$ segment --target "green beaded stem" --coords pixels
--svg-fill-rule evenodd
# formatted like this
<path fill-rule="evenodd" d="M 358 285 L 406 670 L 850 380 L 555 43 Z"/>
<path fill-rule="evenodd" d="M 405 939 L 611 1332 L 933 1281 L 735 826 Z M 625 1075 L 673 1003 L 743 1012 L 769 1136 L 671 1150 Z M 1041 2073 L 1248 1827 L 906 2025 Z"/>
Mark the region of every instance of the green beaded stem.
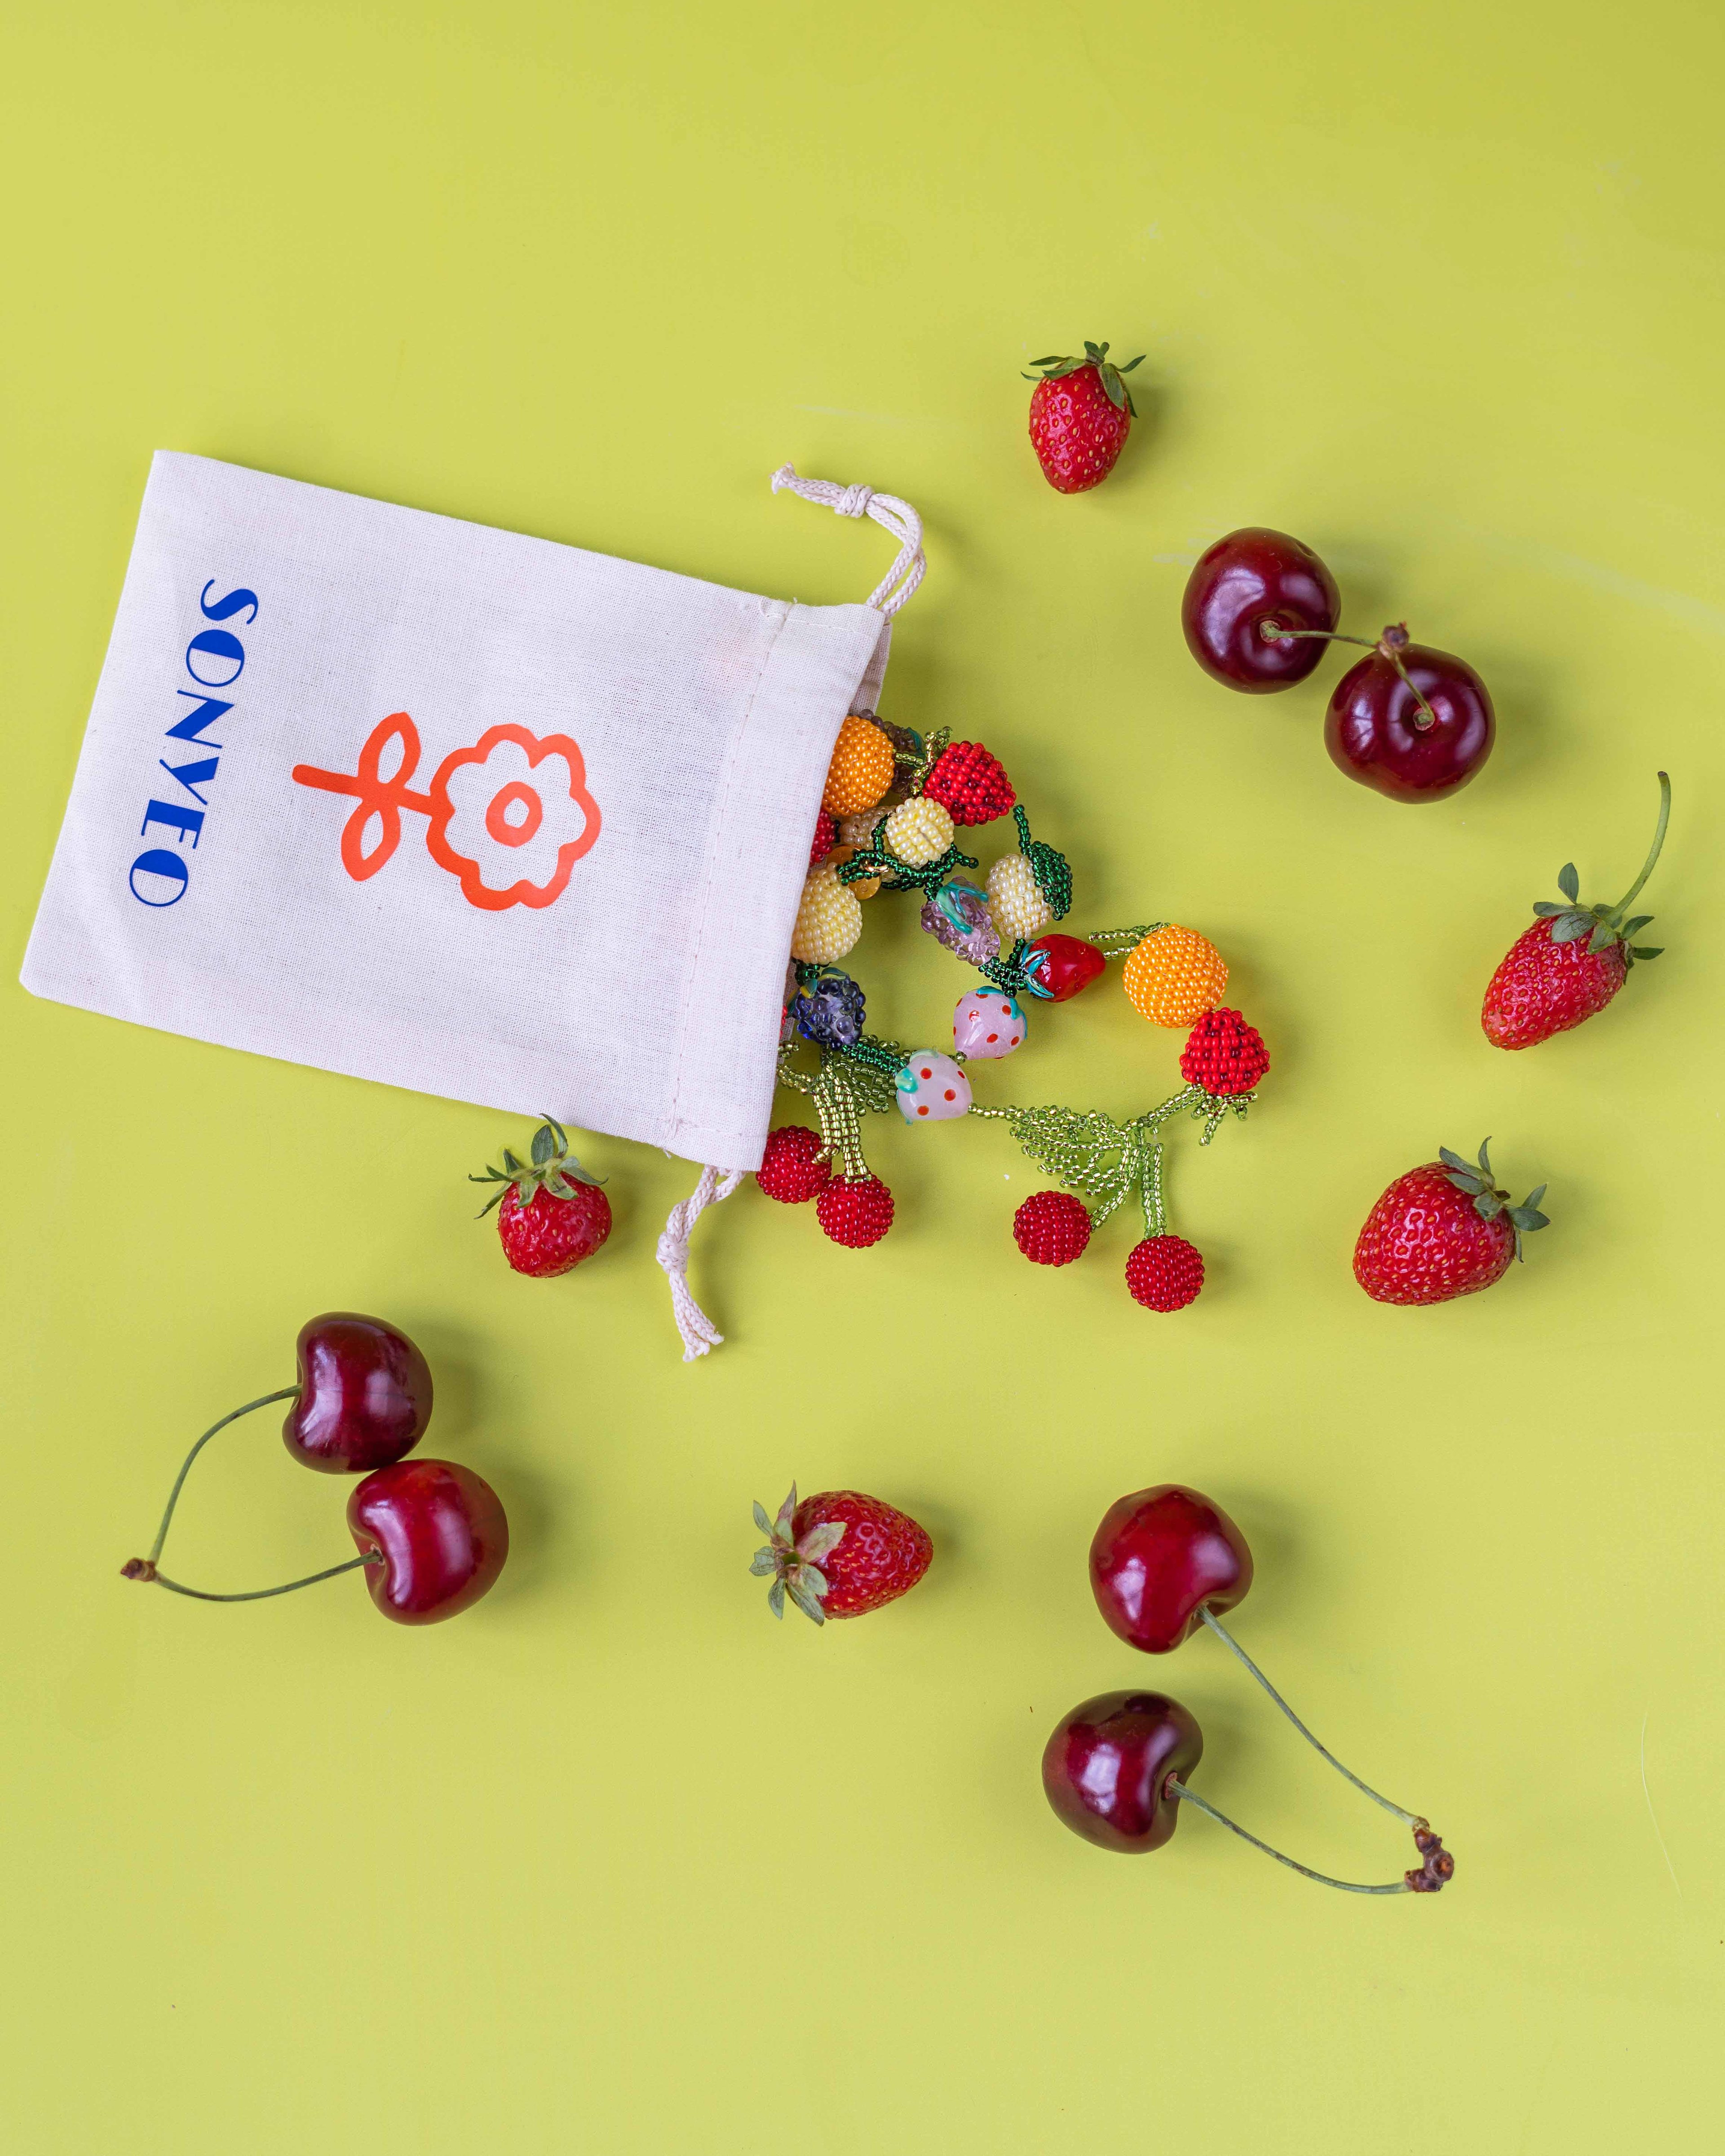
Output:
<path fill-rule="evenodd" d="M 1085 939 L 1102 951 L 1106 957 L 1113 958 L 1123 957 L 1147 936 L 1156 932 L 1168 924 L 1158 921 L 1120 929 L 1107 929 L 1086 932 Z"/>
<path fill-rule="evenodd" d="M 896 1105 L 896 1075 L 906 1058 L 898 1045 L 865 1037 L 847 1050 L 820 1049 L 819 1070 L 810 1072 L 797 1066 L 790 1043 L 780 1048 L 778 1082 L 808 1096 L 816 1113 L 824 1156 L 837 1163 L 845 1179 L 859 1180 L 870 1174 L 862 1146 L 861 1118 L 867 1112 L 883 1112 Z"/>
<path fill-rule="evenodd" d="M 860 849 L 835 870 L 839 881 L 845 886 L 878 875 L 886 891 L 921 890 L 926 897 L 932 896 L 952 870 L 960 866 L 977 868 L 979 860 L 961 851 L 955 840 L 936 860 L 918 866 L 904 862 L 885 842 L 883 820 L 866 847 Z"/>

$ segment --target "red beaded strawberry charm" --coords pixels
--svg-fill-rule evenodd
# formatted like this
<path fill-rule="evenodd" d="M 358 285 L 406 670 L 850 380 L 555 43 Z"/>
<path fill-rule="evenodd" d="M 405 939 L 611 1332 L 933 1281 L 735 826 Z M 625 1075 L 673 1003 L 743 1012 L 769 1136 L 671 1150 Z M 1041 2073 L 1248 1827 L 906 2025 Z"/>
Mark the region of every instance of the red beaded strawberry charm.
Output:
<path fill-rule="evenodd" d="M 831 1168 L 819 1134 L 807 1127 L 795 1124 L 779 1127 L 769 1132 L 761 1166 L 756 1172 L 756 1181 L 764 1194 L 783 1204 L 803 1204 L 816 1199 L 831 1178 Z"/>
<path fill-rule="evenodd" d="M 1000 761 L 980 744 L 963 742 L 950 744 L 934 761 L 921 788 L 925 797 L 944 805 L 956 827 L 982 825 L 1007 814 L 1015 804 L 1017 794 Z"/>

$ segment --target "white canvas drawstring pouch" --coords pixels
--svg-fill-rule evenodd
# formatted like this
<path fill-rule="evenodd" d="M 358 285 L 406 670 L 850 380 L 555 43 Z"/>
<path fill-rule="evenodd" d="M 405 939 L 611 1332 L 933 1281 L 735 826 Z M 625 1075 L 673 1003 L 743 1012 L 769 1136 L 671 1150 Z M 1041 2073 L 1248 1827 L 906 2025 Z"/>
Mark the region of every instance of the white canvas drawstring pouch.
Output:
<path fill-rule="evenodd" d="M 37 995 L 203 1040 L 658 1145 L 703 1171 L 659 1240 L 687 1360 L 719 1340 L 686 1285 L 688 1235 L 701 1212 L 760 1163 L 771 1114 L 784 971 L 829 762 L 842 720 L 876 702 L 895 616 L 923 576 L 920 520 L 896 497 L 776 473 L 773 486 L 884 526 L 900 544 L 893 567 L 865 603 L 816 607 L 757 597 L 621 560 L 182 454 L 154 458 L 111 638 L 21 978 Z"/>

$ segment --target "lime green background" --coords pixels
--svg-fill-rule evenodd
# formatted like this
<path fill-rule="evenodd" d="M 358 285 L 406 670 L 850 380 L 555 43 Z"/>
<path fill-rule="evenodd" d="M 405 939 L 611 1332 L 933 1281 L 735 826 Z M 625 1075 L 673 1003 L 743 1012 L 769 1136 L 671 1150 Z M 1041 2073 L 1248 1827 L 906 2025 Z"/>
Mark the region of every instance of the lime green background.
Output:
<path fill-rule="evenodd" d="M 1110 2146 L 1511 2153 L 1712 2146 L 1725 1891 L 1718 1828 L 1722 1473 L 1717 1380 L 1721 637 L 1725 635 L 1717 361 L 1724 33 L 1715 9 L 1493 5 L 13 5 L 0 45 L 0 592 L 3 591 L 9 974 L 50 856 L 151 452 L 159 444 L 635 557 L 746 588 L 824 602 L 866 592 L 889 557 L 872 528 L 773 499 L 780 461 L 903 492 L 928 523 L 928 582 L 904 618 L 886 709 L 987 738 L 1080 880 L 1076 926 L 1168 916 L 1205 929 L 1276 1060 L 1260 1107 L 1202 1156 L 1183 1127 L 1171 1151 L 1174 1219 L 1206 1250 L 1211 1285 L 1187 1314 L 1163 1320 L 1127 1301 L 1122 1221 L 1070 1273 L 1033 1274 L 1006 1233 L 1035 1177 L 983 1125 L 870 1132 L 898 1224 L 858 1256 L 749 1189 L 702 1225 L 696 1285 L 730 1342 L 704 1365 L 680 1363 L 653 1241 L 690 1173 L 603 1138 L 617 1231 L 598 1263 L 556 1285 L 513 1277 L 462 1178 L 519 1133 L 493 1114 L 139 1031 L 8 990 L 3 1820 L 0 2030 L 10 2146 L 44 2155 L 695 2149 L 728 2156 L 796 2138 L 834 2154 Z M 470 1461 L 503 1493 L 516 1547 L 502 1585 L 477 1613 L 426 1634 L 377 1620 L 355 1582 L 239 1611 L 122 1585 L 193 1434 L 235 1401 L 285 1382 L 303 1317 L 323 1306 L 374 1308 L 405 1324 L 438 1376 L 434 1448 Z M 1199 1714 L 1209 1743 L 1201 1784 L 1296 1852 L 1354 1876 L 1389 1876 L 1406 1860 L 1391 1824 L 1325 1774 L 1210 1641 L 1147 1666 L 1098 1620 L 1084 1571 L 1086 1541 L 1121 1491 L 1165 1476 L 1194 1481 L 1245 1524 L 1260 1560 L 1238 1629 L 1322 1731 L 1372 1779 L 1428 1810 L 1460 1854 L 1455 1887 L 1435 1902 L 1328 1897 L 1191 1818 L 1165 1853 L 1132 1863 L 1065 1834 L 1045 1810 L 1036 1760 L 1051 1722 L 1091 1692 L 1149 1681 Z M 1314 685 L 1273 702 L 1232 698 L 1198 674 L 1178 634 L 1185 565 L 1244 521 L 1295 529 L 1327 557 L 1356 629 L 1405 617 L 1476 663 L 1494 691 L 1500 746 L 1454 803 L 1407 810 L 1347 783 L 1318 741 L 1330 660 Z M 1371 1200 L 1440 1143 L 1488 1134 L 1517 1192 L 1548 1178 L 1554 1224 L 1500 1289 L 1455 1307 L 1401 1313 L 1370 1304 L 1349 1275 L 1350 1240 Z M 1572 854 L 1589 896 L 1616 897 L 1640 860 L 1655 806 L 1654 768 L 1676 786 L 1673 836 L 1656 886 L 1666 956 L 1584 1031 L 1523 1057 L 1483 1042 L 1484 980 Z M 747 1576 L 750 1498 L 853 1482 L 910 1507 L 938 1554 L 911 1600 L 861 1625 L 774 1628 Z M 224 1440 L 194 1485 L 171 1550 L 182 1576 L 267 1582 L 340 1555 L 343 1489 L 291 1470 L 255 1423 Z M 1095 495 L 1057 497 L 1024 441 L 1025 357 L 1081 339 L 1148 352 L 1123 463 Z M 1153 1033 L 1114 988 L 1038 1016 L 1026 1051 L 981 1081 L 986 1097 L 1070 1099 L 1122 1112 L 1173 1083 L 1178 1035 Z M 884 1029 L 938 1044 L 957 975 L 883 906 L 855 955 Z"/>

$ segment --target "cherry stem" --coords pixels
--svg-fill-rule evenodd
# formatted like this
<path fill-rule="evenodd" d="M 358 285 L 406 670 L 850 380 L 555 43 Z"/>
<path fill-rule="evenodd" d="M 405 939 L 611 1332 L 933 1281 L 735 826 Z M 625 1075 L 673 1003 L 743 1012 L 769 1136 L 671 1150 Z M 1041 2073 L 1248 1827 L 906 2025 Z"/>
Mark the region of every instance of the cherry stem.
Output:
<path fill-rule="evenodd" d="M 156 1537 L 144 1564 L 151 1569 L 161 1555 L 179 1496 L 191 1468 L 201 1450 L 219 1431 L 234 1421 L 267 1404 L 300 1397 L 301 1388 L 298 1384 L 264 1395 L 234 1410 L 223 1417 L 197 1440 L 183 1462 L 174 1483 Z"/>
<path fill-rule="evenodd" d="M 362 1567 L 384 1563 L 382 1553 L 375 1550 L 291 1582 L 265 1589 L 219 1594 L 187 1586 L 161 1574 L 152 1564 L 134 1560 L 123 1570 L 124 1575 L 161 1586 L 181 1595 L 214 1603 L 234 1603 L 270 1598 L 300 1589 Z"/>
<path fill-rule="evenodd" d="M 253 1400 L 224 1415 L 198 1440 L 182 1463 L 172 1489 L 158 1532 L 146 1559 L 132 1558 L 121 1568 L 123 1578 L 157 1584 L 182 1596 L 213 1602 L 239 1602 L 274 1597 L 305 1587 L 361 1567 L 385 1562 L 382 1552 L 372 1551 L 312 1574 L 270 1589 L 231 1594 L 214 1594 L 185 1585 L 161 1574 L 157 1568 L 185 1481 L 199 1453 L 214 1435 L 230 1424 L 265 1405 L 300 1397 L 301 1389 L 297 1383 Z"/>
<path fill-rule="evenodd" d="M 1171 1775 L 1166 1786 L 1183 1802 L 1193 1804 L 1200 1811 L 1278 1862 L 1314 1881 L 1340 1891 L 1370 1896 L 1384 1896 L 1405 1893 L 1413 1891 L 1406 1878 L 1391 1883 L 1374 1884 L 1345 1881 L 1320 1872 L 1294 1860 L 1240 1826 Z"/>
<path fill-rule="evenodd" d="M 1346 642 L 1378 654 L 1387 659 L 1413 696 L 1421 717 L 1415 726 L 1424 732 L 1437 723 L 1436 713 L 1410 679 L 1397 648 L 1390 640 L 1388 629 L 1379 639 L 1368 639 L 1342 633 L 1288 629 L 1272 619 L 1260 623 L 1260 634 L 1266 642 L 1305 639 Z M 1405 642 L 1405 628 L 1398 632 Z"/>
<path fill-rule="evenodd" d="M 1200 1604 L 1199 1614 L 1204 1622 L 1248 1671 L 1291 1724 L 1332 1768 L 1353 1786 L 1387 1811 L 1415 1830 L 1429 1828 L 1429 1821 L 1388 1799 L 1358 1777 L 1320 1742 L 1207 1606 Z M 1391 1891 L 1387 1889 L 1363 1889 L 1357 1891 Z"/>
<path fill-rule="evenodd" d="M 1668 826 L 1671 804 L 1671 790 L 1668 775 L 1661 770 L 1657 775 L 1661 793 L 1661 803 L 1656 832 L 1648 856 L 1638 876 L 1616 908 L 1616 915 L 1620 919 L 1646 883 L 1659 858 Z"/>

